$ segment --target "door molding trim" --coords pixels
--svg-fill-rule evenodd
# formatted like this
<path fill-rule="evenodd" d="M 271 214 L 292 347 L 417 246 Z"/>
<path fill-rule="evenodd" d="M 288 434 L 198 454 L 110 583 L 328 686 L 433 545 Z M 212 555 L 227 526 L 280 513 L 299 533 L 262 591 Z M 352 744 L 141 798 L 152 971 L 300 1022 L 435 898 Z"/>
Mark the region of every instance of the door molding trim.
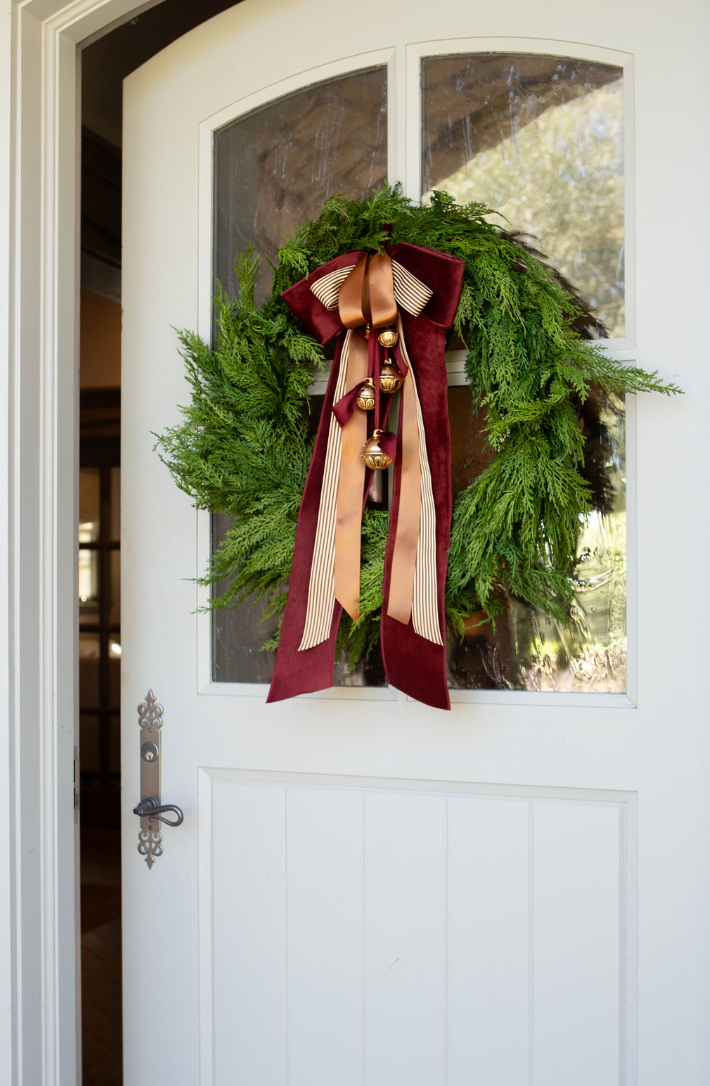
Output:
<path fill-rule="evenodd" d="M 280 791 L 351 791 L 366 794 L 402 793 L 481 801 L 490 805 L 506 801 L 529 807 L 528 855 L 531 904 L 534 892 L 535 838 L 535 809 L 553 804 L 573 808 L 604 808 L 617 811 L 619 860 L 618 877 L 618 1017 L 619 1025 L 618 1080 L 620 1086 L 634 1086 L 636 1080 L 638 984 L 638 895 L 637 792 L 630 790 L 587 787 L 557 787 L 534 783 L 481 783 L 474 780 L 429 780 L 383 776 L 377 777 L 202 766 L 197 769 L 199 894 L 199 922 L 200 1080 L 210 1084 L 214 1079 L 214 989 L 216 952 L 213 887 L 220 859 L 215 854 L 213 830 L 215 824 L 215 789 L 231 785 L 248 789 L 259 786 Z M 532 1002 L 535 961 L 532 952 L 529 964 Z"/>
<path fill-rule="evenodd" d="M 10 21 L 11 32 L 9 199 L 10 238 L 8 360 L 8 524 L 7 528 L 8 646 L 9 856 L 6 930 L 12 979 L 10 1031 L 0 1036 L 1 1065 L 12 1069 L 9 1081 L 68 1086 L 81 1074 L 78 998 L 78 859 L 73 802 L 73 781 L 77 694 L 76 638 L 66 634 L 76 626 L 77 374 L 79 73 L 77 47 L 153 4 L 126 0 L 13 0 Z"/>

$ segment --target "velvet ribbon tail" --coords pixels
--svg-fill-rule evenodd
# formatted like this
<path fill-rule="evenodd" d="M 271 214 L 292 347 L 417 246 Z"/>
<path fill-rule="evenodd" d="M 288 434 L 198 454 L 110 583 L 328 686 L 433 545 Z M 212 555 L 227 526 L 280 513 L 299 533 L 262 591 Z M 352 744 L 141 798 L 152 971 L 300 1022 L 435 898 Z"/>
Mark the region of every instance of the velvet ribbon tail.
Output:
<path fill-rule="evenodd" d="M 328 385 L 313 452 L 299 511 L 288 596 L 280 633 L 275 670 L 267 700 L 274 702 L 332 687 L 336 635 L 343 608 L 334 600 L 332 564 L 330 570 L 331 605 L 326 614 L 327 637 L 308 649 L 301 649 L 306 622 L 311 585 L 310 577 L 314 565 L 322 495 L 325 484 L 327 454 L 334 427 L 339 439 L 341 429 L 331 410 L 349 356 L 345 349 L 347 336 L 342 334 L 336 345 L 336 353 Z"/>

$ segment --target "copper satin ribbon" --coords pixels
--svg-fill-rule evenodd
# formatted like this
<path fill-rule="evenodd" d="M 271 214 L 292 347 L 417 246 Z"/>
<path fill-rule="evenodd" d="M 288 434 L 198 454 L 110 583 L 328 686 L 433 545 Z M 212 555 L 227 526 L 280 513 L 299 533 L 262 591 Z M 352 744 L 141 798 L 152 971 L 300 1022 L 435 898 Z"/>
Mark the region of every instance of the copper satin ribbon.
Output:
<path fill-rule="evenodd" d="M 420 535 L 421 509 L 421 474 L 420 445 L 417 414 L 417 393 L 410 366 L 408 378 L 404 383 L 402 391 L 401 429 L 402 455 L 399 508 L 392 562 L 387 615 L 405 624 L 409 622 L 412 609 L 417 553 Z M 398 331 L 402 336 L 401 320 Z"/>
<path fill-rule="evenodd" d="M 370 372 L 375 382 L 376 412 L 375 426 L 379 425 L 379 351 L 376 330 L 397 324 L 401 340 L 402 326 L 394 294 L 391 258 L 386 253 L 363 256 L 339 289 L 338 309 L 343 325 L 352 330 L 347 368 L 347 393 L 362 383 Z M 400 497 L 387 614 L 403 624 L 409 623 L 412 611 L 421 511 L 421 471 L 416 384 L 409 373 L 403 385 L 400 425 L 401 463 Z M 361 532 L 365 467 L 359 453 L 367 437 L 367 413 L 356 409 L 344 427 L 337 497 L 337 513 L 335 539 L 334 595 L 353 620 L 359 616 Z M 372 329 L 369 347 L 357 330 L 367 323 Z"/>
<path fill-rule="evenodd" d="M 367 438 L 367 413 L 357 408 L 343 429 L 341 460 L 338 482 L 336 513 L 334 575 L 334 595 L 354 621 L 359 615 L 362 508 L 366 466 L 359 453 Z M 351 389 L 364 381 L 368 374 L 368 344 L 357 331 L 353 330 L 350 339 L 346 388 Z"/>

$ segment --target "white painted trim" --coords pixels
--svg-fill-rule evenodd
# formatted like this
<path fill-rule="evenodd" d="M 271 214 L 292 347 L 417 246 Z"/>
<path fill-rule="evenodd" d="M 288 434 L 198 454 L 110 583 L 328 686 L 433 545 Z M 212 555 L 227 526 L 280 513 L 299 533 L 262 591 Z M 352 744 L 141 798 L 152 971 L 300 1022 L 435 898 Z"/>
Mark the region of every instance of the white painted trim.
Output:
<path fill-rule="evenodd" d="M 214 938 L 213 931 L 213 911 L 211 906 L 213 818 L 213 774 L 201 768 L 198 771 L 197 800 L 198 819 L 198 913 L 199 919 L 198 942 L 199 975 L 202 981 L 209 967 Z M 199 1070 L 200 1086 L 214 1086 L 214 984 L 202 982 L 199 987 Z"/>
<path fill-rule="evenodd" d="M 391 702 L 399 700 L 399 693 L 394 687 L 388 686 L 377 687 L 373 686 L 361 687 L 335 687 L 300 696 L 306 699 Z M 199 695 L 211 696 L 246 697 L 254 697 L 265 700 L 269 690 L 269 684 L 258 683 L 211 682 L 198 690 Z"/>
<path fill-rule="evenodd" d="M 506 690 L 468 690 L 450 689 L 451 705 L 495 705 L 508 707 L 525 705 L 538 707 L 607 709 L 612 708 L 636 709 L 635 702 L 627 694 L 598 693 L 577 693 L 546 691 Z M 306 695 L 299 695 L 300 699 L 312 699 L 342 701 L 381 701 L 415 700 L 390 687 L 334 687 Z M 212 682 L 197 692 L 201 695 L 223 697 L 254 697 L 264 701 L 269 691 L 269 684 L 251 683 L 226 683 Z"/>
<path fill-rule="evenodd" d="M 570 803 L 624 807 L 635 801 L 637 792 L 627 790 L 596 788 L 550 786 L 522 781 L 480 782 L 464 778 L 426 779 L 392 776 L 373 777 L 354 775 L 341 775 L 310 772 L 263 770 L 253 767 L 233 768 L 201 766 L 197 772 L 206 780 L 233 780 L 345 788 L 350 787 L 366 789 L 446 793 L 462 793 L 481 796 L 515 798 L 525 801 L 536 799 Z"/>
<path fill-rule="evenodd" d="M 3 784 L 0 805 L 0 1007 L 0 1064 L 13 1077 L 15 1072 L 14 1043 L 16 1031 L 14 930 L 16 923 L 11 873 L 15 864 L 12 831 L 15 824 L 12 738 L 10 715 L 11 663 L 10 658 L 11 636 L 10 616 L 11 590 L 9 575 L 11 563 L 5 549 L 10 540 L 8 515 L 9 507 L 10 471 L 0 473 L 0 539 L 7 542 L 1 544 L 3 569 L 0 578 L 0 725 L 0 780 Z M 13 41 L 11 12 L 6 12 L 0 21 L 0 147 L 10 148 L 12 124 L 12 47 Z M 9 225 L 12 215 L 11 162 L 0 157 L 0 223 Z M 9 277 L 11 254 L 9 229 L 1 229 L 0 234 L 0 299 L 9 299 Z M 0 343 L 10 345 L 10 305 L 0 304 Z M 0 433 L 9 434 L 9 396 L 0 398 Z M 8 351 L 0 350 L 0 382 L 3 388 L 10 388 Z"/>
<path fill-rule="evenodd" d="M 98 35 L 137 6 L 130 0 L 14 0 L 3 18 L 0 61 L 8 80 L 9 132 L 2 131 L 3 147 L 9 148 L 9 194 L 0 178 L 9 255 L 0 275 L 9 267 L 8 396 L 9 520 L 7 526 L 9 604 L 7 705 L 9 734 L 1 749 L 8 751 L 10 853 L 5 866 L 4 840 L 0 840 L 0 859 L 11 901 L 6 926 L 10 946 L 0 945 L 0 965 L 8 962 L 13 1006 L 9 1022 L 0 1024 L 0 1065 L 8 1085 L 69 1086 L 80 1079 L 78 1022 L 76 857 L 73 794 L 77 658 L 74 638 L 67 635 L 76 625 L 76 593 L 77 273 L 77 42 Z"/>
<path fill-rule="evenodd" d="M 638 519 L 637 506 L 638 484 L 637 461 L 637 396 L 626 396 L 626 485 L 625 489 L 626 499 L 626 632 L 627 648 L 626 671 L 626 696 L 632 707 L 638 707 L 638 665 L 639 643 L 638 616 Z"/>

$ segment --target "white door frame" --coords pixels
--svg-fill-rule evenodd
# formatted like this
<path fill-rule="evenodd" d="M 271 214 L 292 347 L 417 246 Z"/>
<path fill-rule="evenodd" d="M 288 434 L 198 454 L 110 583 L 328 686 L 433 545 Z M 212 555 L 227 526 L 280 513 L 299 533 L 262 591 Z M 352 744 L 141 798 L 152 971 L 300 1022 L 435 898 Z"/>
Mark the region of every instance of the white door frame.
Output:
<path fill-rule="evenodd" d="M 0 772 L 7 805 L 0 815 L 0 1059 L 4 1083 L 70 1086 L 79 1080 L 81 1066 L 78 1005 L 77 872 L 76 826 L 72 807 L 78 676 L 74 630 L 77 622 L 76 566 L 78 399 L 78 180 L 79 112 L 77 46 L 160 1 L 139 5 L 131 0 L 14 0 L 0 24 L 0 67 L 4 91 L 0 96 L 0 200 L 4 222 L 0 235 L 0 290 L 9 300 L 0 313 L 0 332 L 9 349 L 0 353 L 0 380 L 9 393 L 0 402 L 0 427 L 8 436 L 8 473 L 0 476 L 1 560 L 7 565 L 0 593 L 0 689 L 7 708 L 0 723 Z"/>

